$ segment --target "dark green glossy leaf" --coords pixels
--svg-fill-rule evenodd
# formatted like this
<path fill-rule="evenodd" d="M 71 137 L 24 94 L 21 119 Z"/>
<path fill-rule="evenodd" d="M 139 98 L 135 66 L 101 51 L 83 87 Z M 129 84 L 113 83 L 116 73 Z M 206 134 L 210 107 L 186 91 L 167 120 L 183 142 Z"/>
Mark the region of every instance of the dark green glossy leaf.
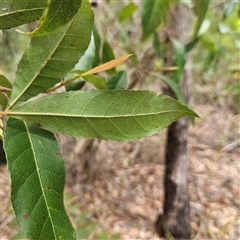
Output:
<path fill-rule="evenodd" d="M 78 91 L 54 94 L 29 102 L 22 106 L 12 109 L 8 112 L 9 116 L 19 118 L 30 123 L 36 124 L 51 131 L 65 134 L 77 137 L 105 139 L 112 140 L 129 141 L 134 140 L 151 135 L 158 132 L 179 118 L 186 116 L 197 116 L 197 114 L 178 101 L 167 96 L 163 95 L 158 96 L 155 92 L 145 91 L 115 90 L 92 90 L 90 91 Z"/>
<path fill-rule="evenodd" d="M 5 29 L 12 28 L 18 26 L 38 20 L 39 20 L 43 13 L 47 5 L 47 0 L 30 0 L 26 1 L 22 0 L 15 1 L 17 0 L 0 0 L 0 29 Z"/>
<path fill-rule="evenodd" d="M 44 12 L 40 20 L 39 26 L 30 34 L 36 36 L 41 36 L 52 32 L 64 25 L 74 17 L 80 7 L 81 3 L 81 0 L 73 0 L 69 1 L 63 0 L 50 0 L 50 2 Z"/>
<path fill-rule="evenodd" d="M 113 90 L 114 89 L 126 89 L 127 85 L 127 75 L 125 71 L 120 71 L 116 73 L 107 83 L 107 89 Z"/>
<path fill-rule="evenodd" d="M 137 9 L 137 8 L 135 4 L 131 2 L 132 3 L 130 3 L 123 8 L 121 10 L 118 14 L 118 18 L 119 22 L 122 22 L 130 18 Z"/>
<path fill-rule="evenodd" d="M 76 80 L 72 82 L 71 82 L 66 85 L 65 84 L 66 91 L 75 91 L 79 90 L 83 88 L 86 82 L 87 81 L 83 80 L 83 78 L 81 78 Z"/>
<path fill-rule="evenodd" d="M 185 49 L 186 53 L 190 52 L 195 46 L 199 41 L 199 38 L 196 38 L 190 41 L 190 42 L 185 45 Z"/>
<path fill-rule="evenodd" d="M 17 220 L 22 230 L 29 239 L 39 240 L 54 239 L 75 239 L 75 232 L 66 214 L 63 203 L 63 191 L 65 179 L 65 174 L 64 163 L 62 159 L 58 145 L 53 133 L 30 124 L 27 124 L 21 120 L 9 118 L 7 122 L 4 134 L 4 147 L 7 157 L 8 167 L 11 177 L 11 192 L 12 202 L 17 218 Z"/>
<path fill-rule="evenodd" d="M 86 50 L 90 42 L 91 35 L 93 24 L 93 13 L 88 0 L 83 0 L 79 11 L 72 20 L 63 27 L 55 31 L 51 34 L 32 38 L 31 44 L 24 54 L 19 64 L 11 98 L 9 103 L 12 105 L 25 101 L 43 92 L 52 87 L 68 74 L 79 60 Z"/>

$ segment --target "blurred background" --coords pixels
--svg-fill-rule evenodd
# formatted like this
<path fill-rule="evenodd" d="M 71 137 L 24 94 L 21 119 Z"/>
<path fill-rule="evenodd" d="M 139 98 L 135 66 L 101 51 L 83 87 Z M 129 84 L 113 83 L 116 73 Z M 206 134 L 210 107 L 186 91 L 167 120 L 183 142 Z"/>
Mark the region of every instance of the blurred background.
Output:
<path fill-rule="evenodd" d="M 174 79 L 181 69 L 182 62 L 186 57 L 186 50 L 191 59 L 190 63 L 191 79 L 188 84 L 190 90 L 188 95 L 190 107 L 200 115 L 201 119 L 197 119 L 190 125 L 188 142 L 189 182 L 191 217 L 190 223 L 192 231 L 191 239 L 238 239 L 240 235 L 240 166 L 239 162 L 240 152 L 240 20 L 240 8 L 236 1 L 210 1 L 206 14 L 202 18 L 201 27 L 193 37 L 202 14 L 196 1 L 179 1 L 189 13 L 185 16 L 191 27 L 177 36 L 173 31 L 174 19 L 177 1 L 162 2 L 162 8 L 156 13 L 157 6 L 156 1 L 152 1 L 155 6 L 147 11 L 149 18 L 144 20 L 144 5 L 139 1 L 101 1 L 91 3 L 95 13 L 95 28 L 90 46 L 82 60 L 77 65 L 78 69 L 87 70 L 95 66 L 126 54 L 133 53 L 134 55 L 124 63 L 109 71 L 100 75 L 108 80 L 117 79 L 118 88 L 143 89 L 153 90 L 159 94 L 164 93 L 169 87 L 178 99 L 184 101 L 183 88 L 174 88 Z M 66 164 L 67 175 L 65 191 L 65 203 L 66 209 L 77 231 L 78 239 L 160 239 L 153 228 L 158 215 L 163 213 L 164 200 L 165 151 L 166 137 L 166 129 L 155 135 L 131 143 L 79 139 L 57 136 Z M 30 38 L 11 29 L 0 32 L 1 55 L 0 62 L 0 72 L 13 82 L 18 63 L 24 51 L 29 46 Z M 0 166 L 0 233 L 1 239 L 25 239 L 15 221 L 14 213 L 10 203 L 10 181 L 6 165 L 3 161 Z M 95 87 L 85 83 L 75 86 L 69 86 L 69 90 L 89 89 Z M 35 28 L 34 23 L 17 28 L 25 31 Z M 179 40 L 175 45 L 171 42 L 174 38 Z M 169 41 L 173 48 L 169 51 Z M 185 44 L 180 43 L 184 37 Z"/>

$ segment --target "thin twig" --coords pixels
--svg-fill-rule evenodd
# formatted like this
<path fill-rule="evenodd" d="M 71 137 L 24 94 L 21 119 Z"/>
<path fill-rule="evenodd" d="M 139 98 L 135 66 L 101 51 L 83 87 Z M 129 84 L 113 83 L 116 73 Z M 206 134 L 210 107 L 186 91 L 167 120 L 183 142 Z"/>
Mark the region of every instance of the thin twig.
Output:
<path fill-rule="evenodd" d="M 77 79 L 81 77 L 81 75 L 78 75 L 74 77 L 66 81 L 65 82 L 63 78 L 60 83 L 57 85 L 51 88 L 46 91 L 47 93 L 57 90 L 57 89 L 62 87 L 63 86 L 64 86 L 69 83 L 72 82 Z"/>
<path fill-rule="evenodd" d="M 226 152 L 227 152 L 231 151 L 236 148 L 240 145 L 240 139 L 237 140 L 227 145 L 220 150 Z"/>
<path fill-rule="evenodd" d="M 15 214 L 13 214 L 9 216 L 1 223 L 0 228 L 1 229 L 8 225 L 15 217 Z"/>
<path fill-rule="evenodd" d="M 2 93 L 7 100 L 8 102 L 9 100 L 9 98 L 7 94 L 3 91 L 2 92 Z"/>
<path fill-rule="evenodd" d="M 11 93 L 12 89 L 0 86 L 0 90 L 3 91 L 10 91 Z"/>
<path fill-rule="evenodd" d="M 0 111 L 0 118 L 2 118 L 2 116 L 7 116 L 8 114 L 9 113 L 5 110 L 6 111 Z"/>

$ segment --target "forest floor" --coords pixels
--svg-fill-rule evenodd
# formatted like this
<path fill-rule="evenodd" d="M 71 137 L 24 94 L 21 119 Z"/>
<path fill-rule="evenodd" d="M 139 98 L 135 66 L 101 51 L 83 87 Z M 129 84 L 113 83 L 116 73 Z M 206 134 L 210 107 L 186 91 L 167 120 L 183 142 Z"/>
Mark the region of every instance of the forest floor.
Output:
<path fill-rule="evenodd" d="M 79 231 L 84 228 L 90 232 L 93 231 L 87 239 L 92 239 L 99 233 L 103 234 L 97 239 L 106 239 L 103 229 L 107 231 L 108 239 L 118 238 L 110 234 L 120 233 L 119 239 L 160 239 L 154 232 L 154 222 L 158 214 L 162 212 L 164 197 L 163 183 L 164 179 L 164 144 L 166 137 L 166 129 L 154 136 L 130 143 L 101 141 L 94 166 L 94 175 L 91 183 L 82 182 L 71 187 L 67 186 L 65 190 L 65 199 L 67 211 L 71 216 L 73 223 Z M 239 131 L 240 115 L 234 115 L 228 111 L 216 105 L 199 105 L 193 108 L 202 118 L 197 119 L 195 125 L 190 127 L 189 140 L 189 187 L 191 198 L 191 217 L 192 239 L 240 239 L 240 162 Z M 6 165 L 0 165 L 0 234 L 1 240 L 8 240 L 19 231 L 10 202 L 10 180 Z"/>

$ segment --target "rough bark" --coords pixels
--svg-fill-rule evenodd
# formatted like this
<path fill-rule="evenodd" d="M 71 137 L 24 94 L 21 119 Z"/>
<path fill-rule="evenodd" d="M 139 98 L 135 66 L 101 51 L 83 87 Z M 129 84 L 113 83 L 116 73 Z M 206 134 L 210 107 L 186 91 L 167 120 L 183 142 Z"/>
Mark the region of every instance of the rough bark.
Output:
<path fill-rule="evenodd" d="M 190 200 L 188 188 L 188 165 L 187 146 L 189 122 L 188 118 L 181 118 L 168 127 L 165 160 L 166 169 L 165 176 L 165 192 L 164 211 L 162 215 L 159 215 L 155 225 L 157 233 L 162 237 L 166 237 L 166 235 L 170 233 L 175 239 L 190 239 L 191 232 L 190 221 Z M 178 4 L 170 14 L 169 24 L 167 31 L 169 39 L 174 38 L 184 44 L 188 41 L 191 28 L 191 16 L 188 9 L 182 4 Z M 185 70 L 183 78 L 180 83 L 181 88 L 187 102 L 189 101 L 189 84 L 191 81 L 191 65 L 190 56 L 187 56 L 187 61 L 185 66 Z M 169 43 L 169 47 L 166 53 L 166 65 L 171 66 L 173 61 L 172 57 L 173 55 L 171 43 Z M 174 97 L 175 97 L 172 91 L 167 87 L 164 92 Z"/>

